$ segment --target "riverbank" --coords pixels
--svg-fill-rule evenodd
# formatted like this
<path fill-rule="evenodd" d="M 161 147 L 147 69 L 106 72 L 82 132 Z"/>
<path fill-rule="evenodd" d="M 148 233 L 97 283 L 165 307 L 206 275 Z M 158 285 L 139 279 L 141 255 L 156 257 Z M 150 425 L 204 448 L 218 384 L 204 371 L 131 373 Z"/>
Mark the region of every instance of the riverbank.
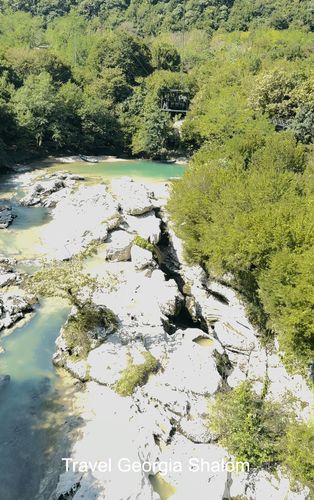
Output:
<path fill-rule="evenodd" d="M 14 165 L 11 167 L 13 171 L 18 172 L 16 173 L 35 169 L 39 167 L 41 168 L 46 166 L 59 165 L 64 168 L 64 165 L 70 165 L 74 163 L 86 163 L 90 166 L 95 165 L 98 163 L 109 163 L 132 162 L 151 162 L 152 160 L 148 158 L 133 158 L 110 155 L 91 155 L 86 157 L 90 161 L 84 161 L 80 155 L 66 155 L 64 156 L 50 156 L 40 159 L 31 160 L 27 162 Z M 160 160 L 156 163 L 166 164 L 170 165 L 173 164 L 185 166 L 189 163 L 189 159 L 180 157 L 181 158 L 174 158 L 170 160 Z"/>

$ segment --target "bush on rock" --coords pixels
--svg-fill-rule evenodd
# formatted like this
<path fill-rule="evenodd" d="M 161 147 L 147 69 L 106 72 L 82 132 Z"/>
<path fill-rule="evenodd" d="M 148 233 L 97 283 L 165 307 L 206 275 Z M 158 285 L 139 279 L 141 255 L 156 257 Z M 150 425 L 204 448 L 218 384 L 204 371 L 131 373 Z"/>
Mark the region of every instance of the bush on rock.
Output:
<path fill-rule="evenodd" d="M 153 253 L 155 252 L 155 246 L 141 236 L 136 236 L 133 241 L 133 243 L 141 248 L 145 249 Z"/>
<path fill-rule="evenodd" d="M 63 336 L 70 353 L 70 355 L 75 355 L 76 358 L 86 358 L 88 354 L 93 347 L 93 342 L 97 337 L 97 329 L 103 329 L 104 333 L 109 332 L 111 333 L 116 327 L 117 323 L 117 319 L 113 312 L 106 308 L 96 308 L 90 305 L 86 305 L 80 308 L 75 316 L 70 316 L 63 330 Z M 100 336 L 103 340 L 104 335 Z"/>
<path fill-rule="evenodd" d="M 142 352 L 144 359 L 145 357 L 145 362 L 141 364 L 133 364 L 133 361 L 131 359 L 128 367 L 124 370 L 120 379 L 117 383 L 115 387 L 116 392 L 122 396 L 131 396 L 137 386 L 141 386 L 145 384 L 150 374 L 156 372 L 158 368 L 158 362 L 152 354 L 148 352 Z"/>
<path fill-rule="evenodd" d="M 240 461 L 248 461 L 251 468 L 274 464 L 279 461 L 281 440 L 284 434 L 286 426 L 289 420 L 289 413 L 280 403 L 267 401 L 263 397 L 256 394 L 250 382 L 245 382 L 231 392 L 219 393 L 211 409 L 210 428 L 217 433 L 221 444 L 225 447 Z"/>
<path fill-rule="evenodd" d="M 282 443 L 282 457 L 283 463 L 287 466 L 291 473 L 293 478 L 300 481 L 303 484 L 307 486 L 314 492 L 314 456 L 313 452 L 314 446 L 314 423 L 313 421 L 308 424 L 302 423 L 294 423 L 288 427 L 285 437 Z"/>

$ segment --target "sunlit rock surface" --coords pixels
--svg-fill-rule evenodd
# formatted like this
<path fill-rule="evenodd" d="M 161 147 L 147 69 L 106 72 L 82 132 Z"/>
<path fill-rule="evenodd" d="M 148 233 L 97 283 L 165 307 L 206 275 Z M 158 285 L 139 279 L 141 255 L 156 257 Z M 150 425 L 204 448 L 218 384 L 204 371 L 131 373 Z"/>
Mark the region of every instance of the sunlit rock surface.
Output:
<path fill-rule="evenodd" d="M 141 215 L 147 212 L 149 212 L 158 205 L 157 201 L 153 192 L 148 190 L 148 188 L 142 183 L 133 181 L 133 179 L 127 177 L 111 180 L 111 190 L 118 200 L 121 208 L 126 214 L 133 215 Z"/>
<path fill-rule="evenodd" d="M 30 193 L 32 202 L 40 194 L 39 205 L 51 207 L 52 220 L 41 229 L 42 247 L 51 258 L 68 259 L 79 254 L 94 242 L 100 243 L 97 254 L 86 261 L 85 271 L 97 278 L 99 285 L 92 298 L 95 307 L 106 306 L 118 317 L 118 323 L 114 332 L 97 332 L 97 341 L 84 359 L 68 354 L 62 333 L 58 339 L 54 363 L 64 367 L 75 377 L 85 382 L 85 391 L 77 396 L 81 404 L 82 429 L 71 451 L 71 458 L 79 462 L 111 461 L 111 470 L 104 473 L 93 467 L 61 474 L 54 499 L 122 499 L 157 500 L 162 489 L 180 500 L 242 497 L 251 500 L 262 500 L 262 491 L 267 491 L 268 498 L 283 500 L 308 500 L 307 488 L 293 494 L 288 478 L 264 472 L 235 475 L 224 470 L 217 472 L 205 470 L 200 473 L 188 469 L 191 457 L 209 462 L 230 459 L 228 452 L 216 444 L 216 436 L 209 430 L 208 419 L 212 398 L 224 386 L 236 387 L 244 380 L 252 380 L 256 392 L 262 391 L 264 378 L 269 377 L 269 398 L 279 399 L 289 389 L 298 399 L 295 409 L 301 419 L 309 418 L 311 394 L 302 377 L 291 377 L 284 369 L 278 352 L 269 353 L 260 344 L 258 333 L 247 318 L 244 305 L 231 288 L 209 279 L 201 267 L 188 265 L 184 260 L 181 241 L 176 237 L 163 210 L 168 190 L 165 186 L 150 186 L 125 178 L 116 180 L 107 185 L 86 186 L 74 179 L 63 178 L 61 172 L 53 179 L 48 179 Z M 157 359 L 158 367 L 139 385 L 135 386 L 132 396 L 122 397 L 115 392 L 116 385 L 132 360 L 133 366 L 141 366 L 145 361 L 145 352 Z M 155 254 L 134 244 L 134 238 L 138 235 L 155 245 L 160 241 L 170 241 L 160 264 Z M 148 463 L 152 469 L 126 473 L 119 470 L 118 462 L 124 456 L 130 462 Z M 153 464 L 178 460 L 183 466 L 182 472 L 167 471 L 161 480 Z"/>
<path fill-rule="evenodd" d="M 159 242 L 161 234 L 160 225 L 161 222 L 159 218 L 157 218 L 154 212 L 149 212 L 139 216 L 125 215 L 124 220 L 126 224 L 126 230 L 132 233 L 134 233 L 149 241 L 150 243 L 155 244 Z"/>
<path fill-rule="evenodd" d="M 15 324 L 18 321 L 24 318 L 25 314 L 33 310 L 33 299 L 25 295 L 18 292 L 5 292 L 0 294 L 0 329 L 8 328 Z"/>

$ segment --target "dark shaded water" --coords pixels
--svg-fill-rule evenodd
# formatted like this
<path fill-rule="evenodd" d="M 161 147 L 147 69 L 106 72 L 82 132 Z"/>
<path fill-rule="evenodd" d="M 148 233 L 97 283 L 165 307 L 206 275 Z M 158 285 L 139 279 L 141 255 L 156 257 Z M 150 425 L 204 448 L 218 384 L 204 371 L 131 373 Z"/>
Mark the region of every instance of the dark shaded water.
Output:
<path fill-rule="evenodd" d="M 11 379 L 9 383 L 0 390 L 0 500 L 34 500 L 41 479 L 46 468 L 45 459 L 45 452 L 50 443 L 50 434 L 43 424 L 46 401 L 52 401 L 59 396 L 55 393 L 57 376 L 51 361 L 51 356 L 55 349 L 54 344 L 57 335 L 68 314 L 69 308 L 55 300 L 44 301 L 42 306 L 28 323 L 17 329 L 9 336 L 3 339 L 3 344 L 6 352 L 0 355 L 0 373 L 10 375 Z"/>

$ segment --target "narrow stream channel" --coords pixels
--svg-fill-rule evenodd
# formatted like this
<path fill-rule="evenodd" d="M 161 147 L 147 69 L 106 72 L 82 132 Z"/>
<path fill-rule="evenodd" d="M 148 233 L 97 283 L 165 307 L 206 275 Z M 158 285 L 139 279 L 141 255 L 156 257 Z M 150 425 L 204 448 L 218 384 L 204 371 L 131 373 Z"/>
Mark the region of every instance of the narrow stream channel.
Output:
<path fill-rule="evenodd" d="M 11 381 L 0 391 L 0 483 L 1 487 L 0 498 L 4 500 L 34 500 L 41 479 L 44 473 L 46 466 L 44 459 L 45 450 L 50 446 L 49 435 L 41 425 L 44 411 L 44 403 L 49 399 L 53 399 L 56 386 L 57 375 L 52 365 L 51 358 L 54 348 L 54 342 L 62 325 L 65 321 L 69 310 L 68 306 L 54 299 L 44 302 L 34 315 L 30 321 L 20 328 L 15 329 L 11 334 L 3 339 L 5 353 L 1 354 L 0 363 L 1 373 L 10 375 Z"/>

